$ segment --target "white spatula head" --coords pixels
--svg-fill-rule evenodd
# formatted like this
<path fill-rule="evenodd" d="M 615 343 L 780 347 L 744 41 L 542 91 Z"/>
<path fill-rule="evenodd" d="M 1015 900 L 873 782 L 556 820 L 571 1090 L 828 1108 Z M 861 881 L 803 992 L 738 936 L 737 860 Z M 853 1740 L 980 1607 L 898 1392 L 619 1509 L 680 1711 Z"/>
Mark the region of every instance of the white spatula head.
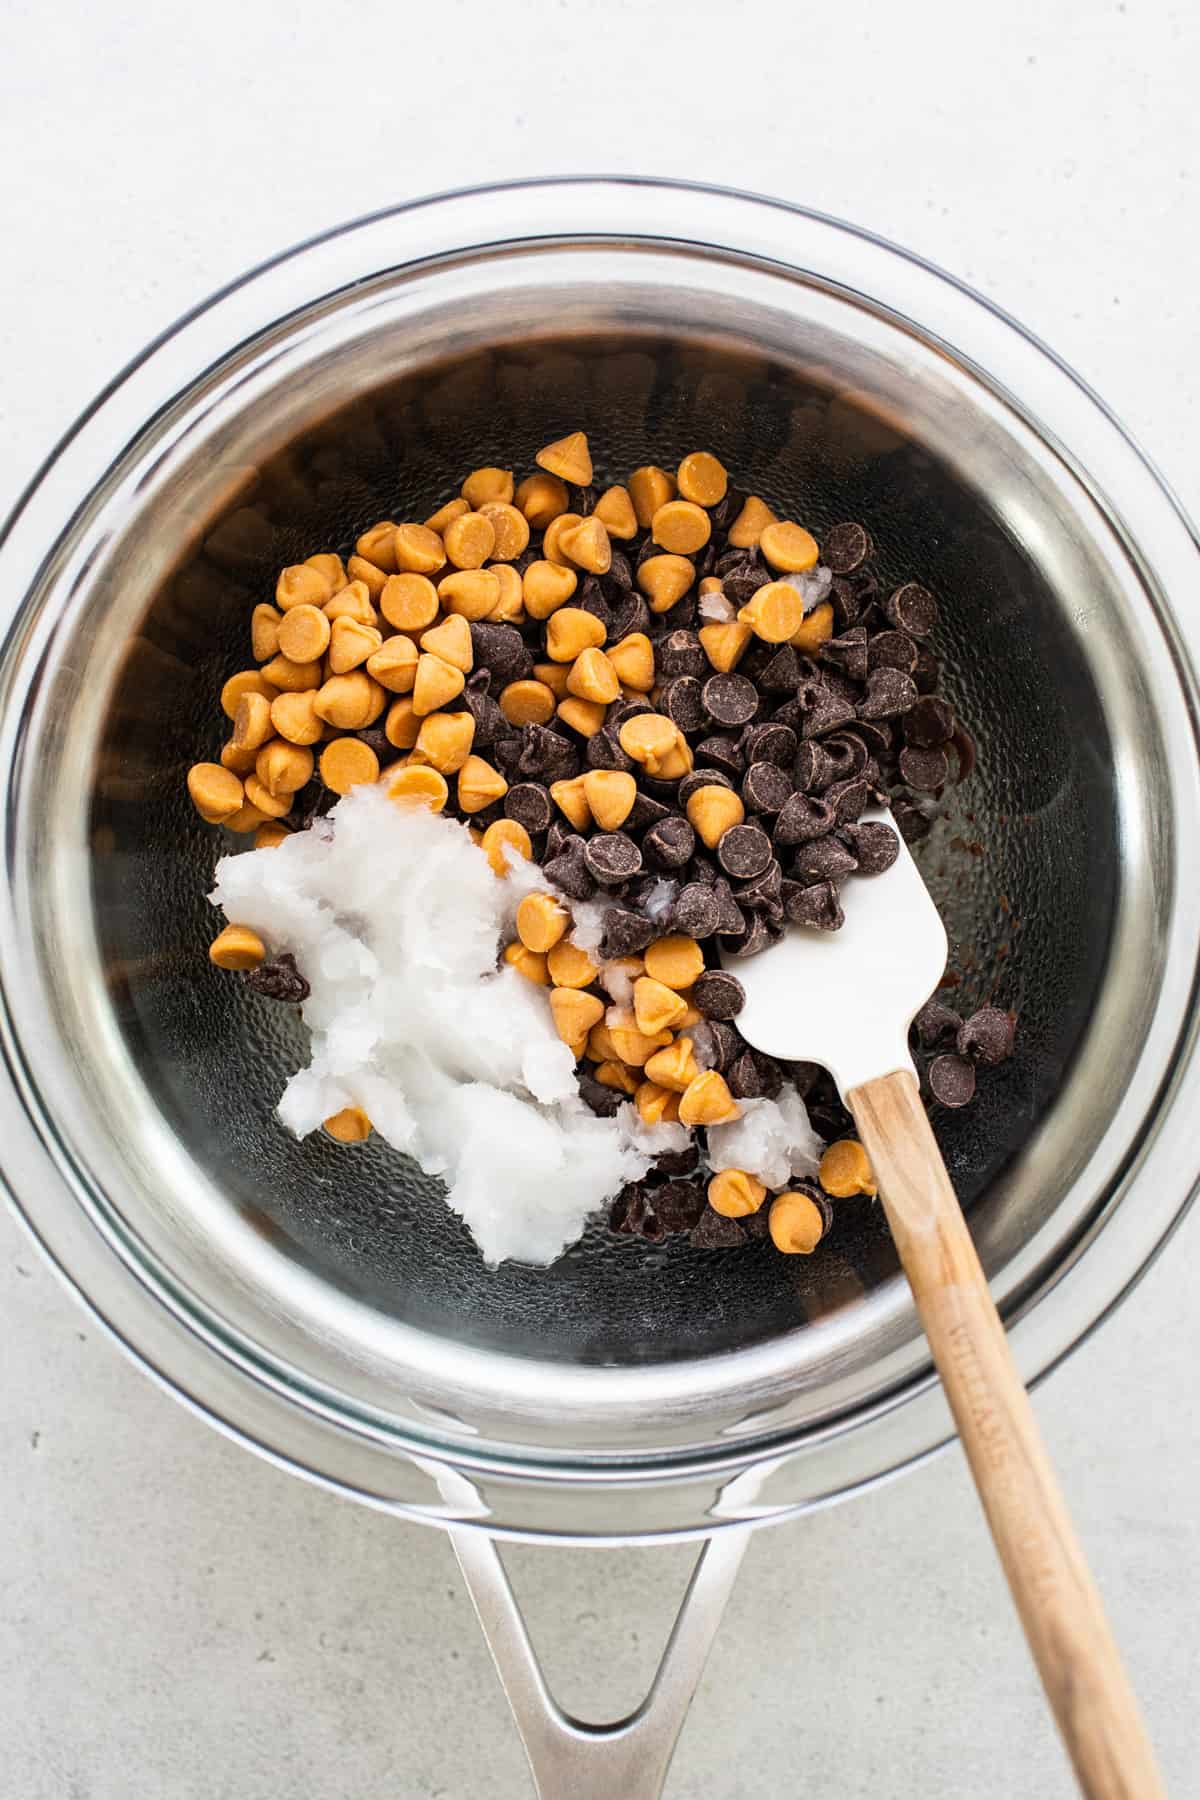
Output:
<path fill-rule="evenodd" d="M 931 995 L 945 969 L 948 947 L 943 922 L 902 837 L 897 861 L 884 874 L 852 878 L 844 894 L 845 924 L 835 932 L 791 925 L 781 942 L 750 960 L 727 959 L 745 988 L 746 1002 L 735 1023 L 750 1045 L 781 1059 L 817 1062 L 829 1070 L 843 1095 L 865 1082 L 899 1069 L 913 1069 L 906 1036 L 913 1016 Z M 891 821 L 888 812 L 876 809 L 864 814 L 864 821 Z"/>

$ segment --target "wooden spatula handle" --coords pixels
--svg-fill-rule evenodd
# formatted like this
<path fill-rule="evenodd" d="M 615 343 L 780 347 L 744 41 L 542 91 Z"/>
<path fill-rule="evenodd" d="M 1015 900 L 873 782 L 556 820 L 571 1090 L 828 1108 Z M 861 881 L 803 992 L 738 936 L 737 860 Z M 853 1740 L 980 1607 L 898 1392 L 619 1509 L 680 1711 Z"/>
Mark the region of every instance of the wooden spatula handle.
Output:
<path fill-rule="evenodd" d="M 1084 1794 L 1092 1800 L 1154 1800 L 1165 1793 L 1137 1705 L 1051 1467 L 967 1227 L 910 1071 L 899 1071 L 851 1090 L 846 1099 L 875 1172 L 883 1203 L 1037 1667 Z"/>

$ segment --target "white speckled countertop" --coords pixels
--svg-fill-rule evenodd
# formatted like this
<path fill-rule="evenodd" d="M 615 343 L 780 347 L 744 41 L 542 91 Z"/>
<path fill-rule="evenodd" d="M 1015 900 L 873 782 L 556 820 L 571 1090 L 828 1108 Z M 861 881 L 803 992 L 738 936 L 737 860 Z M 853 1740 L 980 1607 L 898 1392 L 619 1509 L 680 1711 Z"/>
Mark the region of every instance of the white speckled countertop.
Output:
<path fill-rule="evenodd" d="M 5 510 L 55 438 L 112 372 L 188 305 L 263 256 L 341 218 L 419 193 L 485 178 L 602 168 L 705 178 L 790 197 L 880 230 L 965 277 L 1031 325 L 1095 384 L 1200 513 L 1200 237 L 1197 226 L 1200 18 L 1182 4 L 1012 0 L 983 49 L 958 5 L 729 6 L 535 0 L 506 14 L 472 0 L 307 10 L 219 0 L 191 9 L 10 0 L 0 21 L 0 154 L 5 278 L 0 283 L 0 510 Z M 526 1800 L 526 1767 L 446 1543 L 309 1489 L 213 1435 L 132 1370 L 60 1289 L 9 1217 L 0 1211 L 0 1597 L 0 1792 L 27 1800 Z M 957 1451 L 871 1497 L 754 1541 L 668 1784 L 673 1800 L 750 1800 L 801 1792 L 815 1800 L 994 1800 L 1073 1793 Z M 1036 1406 L 1146 1709 L 1172 1794 L 1193 1792 L 1200 1660 L 1193 1599 L 1200 1554 L 1200 1310 L 1194 1296 L 1200 1217 L 1193 1216 L 1116 1319 L 1039 1393 Z M 610 1715 L 641 1693 L 691 1556 L 686 1548 L 624 1553 L 516 1550 L 509 1562 L 566 1705 Z"/>

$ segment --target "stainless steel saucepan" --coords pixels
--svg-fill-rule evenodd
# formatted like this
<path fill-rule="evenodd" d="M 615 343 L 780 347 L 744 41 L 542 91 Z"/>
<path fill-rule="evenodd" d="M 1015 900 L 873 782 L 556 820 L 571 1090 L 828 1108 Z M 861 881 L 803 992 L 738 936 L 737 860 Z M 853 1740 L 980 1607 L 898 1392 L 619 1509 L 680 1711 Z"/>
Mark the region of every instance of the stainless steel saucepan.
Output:
<path fill-rule="evenodd" d="M 477 464 L 507 461 L 578 425 L 613 472 L 710 447 L 744 484 L 813 525 L 864 517 L 885 549 L 885 571 L 925 580 L 942 598 L 946 686 L 979 738 L 979 767 L 922 850 L 969 1006 L 992 994 L 1021 1011 L 1017 1055 L 938 1131 L 1023 1373 L 1033 1380 L 1076 1345 L 1133 1283 L 1182 1215 L 1196 1176 L 1196 986 L 1200 912 L 1197 546 L 1173 499 L 1109 413 L 1052 354 L 982 300 L 914 258 L 837 222 L 743 195 L 650 183 L 576 180 L 462 193 L 386 213 L 312 241 L 220 294 L 146 351 L 85 414 L 23 499 L 0 548 L 4 619 L 0 698 L 4 871 L 0 930 L 1 1156 L 14 1203 L 66 1279 L 141 1363 L 213 1422 L 287 1466 L 372 1505 L 451 1530 L 544 1795 L 655 1795 L 750 1526 L 784 1519 L 867 1486 L 944 1443 L 951 1425 L 879 1210 L 844 1202 L 828 1249 L 809 1259 L 611 1240 L 597 1229 L 550 1270 L 486 1270 L 431 1182 L 378 1143 L 356 1153 L 284 1133 L 272 1108 L 303 1046 L 298 1025 L 206 967 L 215 840 L 185 803 L 183 770 L 221 740 L 213 695 L 245 657 L 246 615 L 285 562 L 349 539 L 378 517 L 423 517 Z M 643 1712 L 611 1730 L 567 1722 L 546 1695 L 494 1548 L 502 1535 L 617 1541 L 684 1534 L 708 1540 L 660 1678 Z"/>

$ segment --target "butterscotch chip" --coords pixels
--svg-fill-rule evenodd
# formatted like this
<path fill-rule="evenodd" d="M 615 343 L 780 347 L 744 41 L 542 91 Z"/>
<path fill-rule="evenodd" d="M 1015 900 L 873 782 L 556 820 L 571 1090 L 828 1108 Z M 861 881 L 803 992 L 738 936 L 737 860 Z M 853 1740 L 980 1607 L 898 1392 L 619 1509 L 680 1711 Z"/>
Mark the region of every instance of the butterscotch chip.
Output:
<path fill-rule="evenodd" d="M 713 1210 L 725 1217 L 736 1218 L 750 1215 L 758 1211 L 766 1197 L 766 1188 L 758 1178 L 743 1170 L 729 1169 L 715 1173 L 708 1185 L 708 1201 Z"/>
<path fill-rule="evenodd" d="M 516 926 L 520 941 L 531 950 L 543 953 L 550 951 L 563 937 L 570 923 L 570 916 L 565 907 L 552 895 L 545 893 L 532 893 L 523 898 L 517 909 Z"/>
<path fill-rule="evenodd" d="M 258 693 L 270 701 L 274 699 L 280 684 L 273 682 L 266 669 L 241 671 L 229 678 L 222 687 L 220 702 L 223 711 L 230 720 L 235 720 L 241 699 L 246 693 Z"/>
<path fill-rule="evenodd" d="M 355 579 L 339 590 L 321 609 L 331 624 L 341 617 L 350 618 L 371 626 L 378 625 L 378 615 L 375 610 L 373 594 L 365 580 Z M 380 582 L 377 591 L 380 595 L 389 578 L 378 571 Z"/>
<path fill-rule="evenodd" d="M 341 1110 L 324 1121 L 323 1128 L 330 1137 L 343 1144 L 352 1144 L 364 1142 L 371 1136 L 372 1126 L 368 1115 L 359 1107 L 353 1106 Z"/>
<path fill-rule="evenodd" d="M 244 786 L 247 801 L 254 806 L 268 819 L 281 819 L 290 813 L 293 795 L 289 792 L 273 795 L 255 772 L 246 777 Z"/>
<path fill-rule="evenodd" d="M 819 551 L 816 541 L 808 531 L 791 521 L 776 521 L 763 528 L 759 540 L 759 547 L 770 567 L 782 572 L 804 572 L 814 567 L 818 561 Z"/>
<path fill-rule="evenodd" d="M 379 604 L 384 619 L 398 631 L 422 631 L 432 624 L 438 613 L 438 591 L 426 575 L 409 572 L 388 577 L 381 594 Z"/>
<path fill-rule="evenodd" d="M 690 556 L 703 547 L 711 535 L 711 522 L 706 512 L 700 507 L 686 500 L 678 499 L 667 502 L 655 512 L 652 522 L 653 537 L 666 551 L 683 556 Z"/>
<path fill-rule="evenodd" d="M 345 674 L 332 676 L 320 687 L 314 702 L 315 711 L 327 723 L 341 731 L 362 730 L 377 717 L 385 701 L 384 691 L 360 668 Z"/>
<path fill-rule="evenodd" d="M 279 692 L 300 692 L 320 687 L 324 678 L 323 660 L 315 659 L 309 662 L 297 663 L 279 654 L 263 667 L 262 674 L 269 679 L 271 699 Z"/>
<path fill-rule="evenodd" d="M 574 569 L 545 560 L 536 560 L 528 566 L 522 579 L 523 602 L 530 617 L 539 620 L 547 618 L 557 609 L 565 605 L 575 592 L 578 578 Z"/>
<path fill-rule="evenodd" d="M 366 663 L 382 646 L 382 636 L 379 630 L 356 619 L 342 617 L 334 621 L 329 646 L 329 666 L 332 674 L 344 674 Z"/>
<path fill-rule="evenodd" d="M 716 506 L 725 496 L 729 480 L 724 465 L 711 453 L 700 451 L 684 457 L 677 470 L 677 483 L 679 495 L 684 499 L 706 508 Z"/>
<path fill-rule="evenodd" d="M 393 702 L 388 711 L 384 728 L 387 739 L 395 748 L 407 750 L 414 746 L 420 729 L 421 720 L 415 712 L 411 697 L 406 695 Z"/>
<path fill-rule="evenodd" d="M 603 522 L 594 513 L 560 536 L 559 542 L 562 550 L 576 566 L 594 574 L 605 574 L 611 566 L 612 552 L 609 535 Z"/>
<path fill-rule="evenodd" d="M 456 613 L 450 615 L 439 624 L 424 632 L 419 640 L 421 649 L 438 655 L 453 666 L 468 674 L 472 670 L 474 658 L 473 647 L 469 622 L 461 615 Z"/>
<path fill-rule="evenodd" d="M 861 1143 L 855 1139 L 842 1139 L 828 1146 L 821 1158 L 818 1177 L 825 1192 L 835 1197 L 847 1197 L 857 1194 L 876 1195 L 877 1187 L 869 1159 Z"/>
<path fill-rule="evenodd" d="M 418 659 L 412 695 L 413 711 L 422 716 L 433 712 L 458 696 L 465 684 L 464 672 L 433 653 L 423 652 Z"/>
<path fill-rule="evenodd" d="M 643 529 L 649 528 L 658 509 L 676 496 L 677 490 L 676 480 L 669 472 L 655 465 L 646 465 L 635 470 L 627 482 L 629 494 L 634 508 L 638 526 Z"/>
<path fill-rule="evenodd" d="M 328 574 L 305 563 L 285 567 L 278 577 L 275 593 L 276 604 L 283 613 L 301 605 L 311 604 L 319 608 L 333 595 L 334 586 Z"/>
<path fill-rule="evenodd" d="M 557 516 L 546 529 L 543 535 L 542 558 L 560 566 L 571 566 L 571 559 L 564 548 L 563 540 L 576 526 L 582 523 L 582 515 L 574 512 L 567 512 Z"/>
<path fill-rule="evenodd" d="M 518 485 L 514 498 L 515 503 L 533 530 L 543 530 L 560 514 L 568 510 L 569 498 L 565 482 L 554 476 L 542 473 L 527 478 Z"/>
<path fill-rule="evenodd" d="M 330 621 L 318 606 L 303 603 L 285 613 L 279 628 L 279 651 L 293 662 L 309 662 L 323 655 L 330 642 Z"/>
<path fill-rule="evenodd" d="M 294 794 L 312 778 L 314 759 L 312 750 L 277 738 L 259 750 L 255 770 L 258 780 L 272 798 Z M 251 795 L 252 803 L 258 804 L 257 800 Z"/>
<path fill-rule="evenodd" d="M 319 766 L 321 778 L 327 788 L 340 795 L 348 793 L 353 786 L 376 783 L 379 776 L 379 762 L 375 751 L 359 738 L 341 737 L 333 740 L 325 746 L 320 755 Z"/>
<path fill-rule="evenodd" d="M 704 972 L 704 955 L 698 942 L 692 937 L 682 934 L 669 934 L 655 941 L 644 951 L 644 964 L 647 974 L 675 991 L 689 988 Z"/>
<path fill-rule="evenodd" d="M 678 1120 L 679 1104 L 679 1094 L 661 1086 L 651 1080 L 646 1080 L 636 1088 L 635 1105 L 639 1115 L 646 1124 L 672 1123 Z"/>
<path fill-rule="evenodd" d="M 507 945 L 502 959 L 524 977 L 537 985 L 547 987 L 551 984 L 544 954 L 532 951 L 519 941 Z"/>
<path fill-rule="evenodd" d="M 347 560 L 347 573 L 352 587 L 359 583 L 366 588 L 370 599 L 374 602 L 378 601 L 388 578 L 388 573 L 363 557 L 355 555 Z M 334 602 L 339 597 L 335 595 Z"/>
<path fill-rule="evenodd" d="M 615 485 L 605 490 L 596 503 L 594 514 L 605 526 L 610 538 L 626 541 L 634 537 L 639 527 L 631 496 L 625 486 Z"/>
<path fill-rule="evenodd" d="M 586 776 L 580 775 L 573 778 L 561 780 L 551 783 L 549 789 L 550 796 L 572 825 L 576 831 L 584 831 L 592 821 L 585 786 Z"/>
<path fill-rule="evenodd" d="M 596 980 L 598 972 L 596 965 L 588 954 L 561 936 L 548 950 L 548 967 L 552 980 L 558 987 L 580 989 L 588 987 Z M 603 1013 L 603 1005 L 600 1011 L 589 1023 L 589 1029 Z"/>
<path fill-rule="evenodd" d="M 356 543 L 357 556 L 387 574 L 395 572 L 398 567 L 395 555 L 395 534 L 397 527 L 393 521 L 381 521 L 360 536 Z"/>
<path fill-rule="evenodd" d="M 475 732 L 475 718 L 468 710 L 454 713 L 435 712 L 423 719 L 414 748 L 415 753 L 444 774 L 456 773 L 463 767 L 469 755 Z"/>
<path fill-rule="evenodd" d="M 648 1059 L 645 1066 L 647 1076 L 674 1091 L 685 1092 L 701 1072 L 695 1057 L 693 1039 L 681 1034 L 670 1044 L 660 1049 Z M 680 996 L 674 995 L 677 1007 L 685 1007 Z M 663 994 L 672 992 L 663 986 Z"/>
<path fill-rule="evenodd" d="M 442 812 L 448 798 L 449 790 L 444 775 L 427 765 L 409 763 L 383 777 L 387 794 L 395 803 L 408 806 L 423 806 L 434 812 Z"/>
<path fill-rule="evenodd" d="M 715 1069 L 700 1073 L 693 1079 L 684 1093 L 680 1104 L 679 1121 L 689 1126 L 708 1125 L 733 1121 L 741 1117 L 741 1109 L 734 1100 L 723 1077 Z"/>
<path fill-rule="evenodd" d="M 508 563 L 492 563 L 491 570 L 499 583 L 499 598 L 487 616 L 488 620 L 494 622 L 519 622 L 526 616 L 521 575 Z"/>
<path fill-rule="evenodd" d="M 188 792 L 197 810 L 218 822 L 236 813 L 243 803 L 243 783 L 233 772 L 219 764 L 201 762 L 189 769 L 187 780 Z"/>
<path fill-rule="evenodd" d="M 532 845 L 528 832 L 516 821 L 507 818 L 496 821 L 484 832 L 481 846 L 495 874 L 503 879 L 510 873 L 510 857 L 514 854 L 528 861 L 532 856 Z"/>
<path fill-rule="evenodd" d="M 593 614 L 580 608 L 567 606 L 560 608 L 549 617 L 546 629 L 546 654 L 553 662 L 572 663 L 584 650 L 601 646 L 605 642 L 606 633 L 604 623 Z"/>
<path fill-rule="evenodd" d="M 726 831 L 743 823 L 745 815 L 744 805 L 739 795 L 727 788 L 716 784 L 697 788 L 690 794 L 686 803 L 686 817 L 707 848 L 715 849 Z"/>
<path fill-rule="evenodd" d="M 232 924 L 225 927 L 210 945 L 209 958 L 216 966 L 227 970 L 244 971 L 258 967 L 265 958 L 265 947 L 259 935 L 246 926 Z"/>
<path fill-rule="evenodd" d="M 633 985 L 634 1012 L 639 1029 L 648 1036 L 663 1030 L 671 1030 L 679 1023 L 687 1005 L 671 990 L 647 975 L 643 975 Z M 653 1069 L 648 1069 L 652 1079 L 658 1079 Z M 688 1084 L 684 1081 L 680 1090 Z"/>
<path fill-rule="evenodd" d="M 496 500 L 485 503 L 480 509 L 480 515 L 490 523 L 493 531 L 493 547 L 490 555 L 499 562 L 507 562 L 522 554 L 529 544 L 530 528 L 525 515 L 511 503 Z"/>
<path fill-rule="evenodd" d="M 479 812 L 503 797 L 508 792 L 508 782 L 502 774 L 483 758 L 472 754 L 467 757 L 458 775 L 457 790 L 458 803 L 462 811 L 468 814 Z"/>
<path fill-rule="evenodd" d="M 394 693 L 410 693 L 414 683 L 418 658 L 417 646 L 410 637 L 401 634 L 384 639 L 378 649 L 367 659 L 366 669 L 369 675 L 387 690 Z"/>
<path fill-rule="evenodd" d="M 403 523 L 395 528 L 393 536 L 393 550 L 395 567 L 401 571 L 430 575 L 438 572 L 445 565 L 446 553 L 442 538 L 428 527 L 414 523 Z"/>
<path fill-rule="evenodd" d="M 527 724 L 546 724 L 554 715 L 556 703 L 555 696 L 548 686 L 538 680 L 526 679 L 508 684 L 500 693 L 498 703 L 507 723 L 518 727 Z"/>
<path fill-rule="evenodd" d="M 701 627 L 697 635 L 712 667 L 719 672 L 727 673 L 736 667 L 753 637 L 753 627 L 741 619 L 733 619 L 726 622 L 709 624 Z"/>
<path fill-rule="evenodd" d="M 500 585 L 497 573 L 492 569 L 459 569 L 438 583 L 438 596 L 446 611 L 476 622 L 487 619 L 499 600 Z"/>
<path fill-rule="evenodd" d="M 790 640 L 792 645 L 806 654 L 812 654 L 832 638 L 834 631 L 834 614 L 832 605 L 826 601 L 814 607 L 804 619 Z"/>
<path fill-rule="evenodd" d="M 555 987 L 550 994 L 550 1006 L 555 1028 L 559 1036 L 572 1050 L 577 1059 L 582 1056 L 589 1030 L 604 1013 L 604 1005 L 597 997 L 567 987 Z"/>
<path fill-rule="evenodd" d="M 591 738 L 601 730 L 605 722 L 607 707 L 600 703 L 569 695 L 557 704 L 556 716 L 571 728 L 584 737 Z"/>
<path fill-rule="evenodd" d="M 239 704 L 231 742 L 240 749 L 257 750 L 273 736 L 272 717 L 272 704 L 262 694 L 249 692 L 244 694 Z"/>
<path fill-rule="evenodd" d="M 535 460 L 539 467 L 575 486 L 587 486 L 592 482 L 593 466 L 586 435 L 581 431 L 576 431 L 545 446 L 536 453 Z"/>
<path fill-rule="evenodd" d="M 279 627 L 284 615 L 280 610 L 268 603 L 259 603 L 253 610 L 251 618 L 251 638 L 252 654 L 258 663 L 266 662 L 279 652 Z"/>
<path fill-rule="evenodd" d="M 453 520 L 446 530 L 443 540 L 446 558 L 459 570 L 478 570 L 492 554 L 496 535 L 491 521 L 481 512 L 469 512 Z"/>
<path fill-rule="evenodd" d="M 801 1190 L 790 1190 L 778 1195 L 771 1205 L 769 1220 L 770 1235 L 776 1248 L 785 1254 L 812 1254 L 829 1228 L 829 1215 L 814 1196 Z"/>
<path fill-rule="evenodd" d="M 637 785 L 633 776 L 625 771 L 591 769 L 582 776 L 583 792 L 591 818 L 604 833 L 616 831 L 626 822 L 637 798 Z"/>
<path fill-rule="evenodd" d="M 268 821 L 256 827 L 254 844 L 255 850 L 277 847 L 294 834 L 285 826 L 275 821 Z"/>
<path fill-rule="evenodd" d="M 740 548 L 750 548 L 758 545 L 763 529 L 778 522 L 776 513 L 759 497 L 752 495 L 747 498 L 727 534 L 729 546 Z"/>
<path fill-rule="evenodd" d="M 514 479 L 512 471 L 492 466 L 483 466 L 471 472 L 462 484 L 461 497 L 470 509 L 481 510 L 487 503 L 498 502 L 505 503 L 513 501 Z M 434 525 L 432 529 L 441 530 L 441 525 Z"/>
<path fill-rule="evenodd" d="M 757 637 L 768 643 L 779 644 L 794 640 L 794 635 L 804 622 L 804 609 L 801 597 L 786 581 L 766 583 L 758 589 L 750 601 L 740 609 L 737 616 L 742 623 L 749 625 Z"/>
<path fill-rule="evenodd" d="M 567 697 L 567 682 L 570 671 L 570 665 L 550 662 L 534 664 L 533 674 L 536 679 L 550 689 L 557 701 Z"/>
<path fill-rule="evenodd" d="M 568 692 L 581 699 L 606 706 L 619 697 L 620 685 L 615 669 L 603 651 L 597 648 L 589 648 L 582 651 L 570 667 L 567 680 Z"/>
<path fill-rule="evenodd" d="M 607 650 L 607 655 L 620 681 L 624 686 L 641 693 L 649 692 L 655 681 L 655 660 L 653 647 L 647 634 L 638 632 L 629 634 Z"/>
<path fill-rule="evenodd" d="M 638 586 L 646 596 L 652 611 L 658 613 L 665 612 L 687 593 L 694 581 L 694 566 L 687 558 L 671 553 L 648 557 L 639 567 L 637 573 Z"/>

